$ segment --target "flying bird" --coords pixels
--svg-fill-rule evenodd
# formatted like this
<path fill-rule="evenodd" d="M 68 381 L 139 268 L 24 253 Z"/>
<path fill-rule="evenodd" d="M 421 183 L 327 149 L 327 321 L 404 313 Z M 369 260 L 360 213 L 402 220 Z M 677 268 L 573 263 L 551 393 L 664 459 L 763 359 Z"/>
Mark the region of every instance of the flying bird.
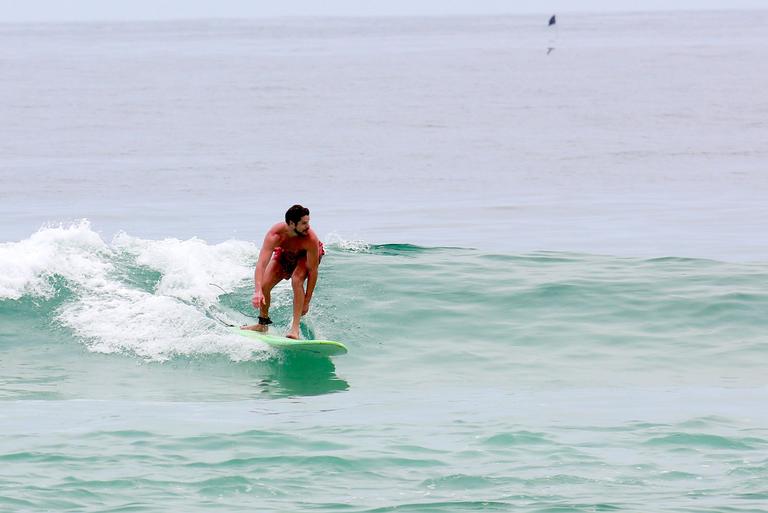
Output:
<path fill-rule="evenodd" d="M 550 27 L 556 24 L 556 15 L 552 15 L 550 19 L 549 18 L 548 26 Z M 551 39 L 550 44 L 550 45 L 547 50 L 547 55 L 549 55 L 554 49 L 555 51 L 554 43 Z"/>

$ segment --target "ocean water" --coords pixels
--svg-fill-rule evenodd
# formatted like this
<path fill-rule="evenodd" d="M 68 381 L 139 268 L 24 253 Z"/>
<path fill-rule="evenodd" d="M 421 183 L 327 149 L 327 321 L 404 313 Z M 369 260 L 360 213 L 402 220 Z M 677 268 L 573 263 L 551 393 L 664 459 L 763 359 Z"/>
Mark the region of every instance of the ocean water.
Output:
<path fill-rule="evenodd" d="M 539 17 L 490 17 L 228 20 L 146 23 L 0 25 L 0 419 L 0 511 L 146 512 L 183 511 L 465 512 L 470 511 L 573 512 L 601 511 L 768 512 L 768 174 L 768 41 L 764 34 L 768 11 L 561 16 L 554 31 Z M 228 332 L 221 322 L 252 322 L 252 273 L 263 233 L 296 201 L 311 207 L 313 226 L 327 244 L 318 286 L 302 335 L 344 341 L 350 353 L 331 359 L 285 355 Z M 291 298 L 287 284 L 273 294 L 276 333 L 288 328 Z"/>

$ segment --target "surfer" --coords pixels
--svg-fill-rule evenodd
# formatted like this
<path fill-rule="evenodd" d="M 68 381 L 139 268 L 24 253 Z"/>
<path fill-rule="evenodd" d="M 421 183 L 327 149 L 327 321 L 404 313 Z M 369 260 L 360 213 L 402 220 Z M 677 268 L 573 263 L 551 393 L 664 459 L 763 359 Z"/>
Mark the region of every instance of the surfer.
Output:
<path fill-rule="evenodd" d="M 300 318 L 308 312 L 311 300 L 318 277 L 318 267 L 324 251 L 322 243 L 310 226 L 309 210 L 301 205 L 294 205 L 285 213 L 285 222 L 278 223 L 271 227 L 265 236 L 259 255 L 254 274 L 255 290 L 252 300 L 253 307 L 259 310 L 258 324 L 242 327 L 253 331 L 266 332 L 272 322 L 269 316 L 269 310 L 271 298 L 271 291 L 276 284 L 283 280 L 291 280 L 293 292 L 293 317 L 291 326 L 285 337 L 299 339 Z"/>

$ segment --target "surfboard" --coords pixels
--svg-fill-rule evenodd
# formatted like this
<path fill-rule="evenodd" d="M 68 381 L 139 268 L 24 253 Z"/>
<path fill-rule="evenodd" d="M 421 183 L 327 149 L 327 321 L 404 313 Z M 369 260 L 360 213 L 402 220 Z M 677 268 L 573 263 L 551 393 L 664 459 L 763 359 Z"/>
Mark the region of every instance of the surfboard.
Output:
<path fill-rule="evenodd" d="M 325 340 L 296 340 L 249 330 L 244 330 L 238 327 L 231 327 L 230 329 L 239 335 L 262 342 L 276 349 L 287 351 L 296 351 L 314 354 L 318 356 L 333 356 L 347 354 L 347 347 L 341 342 Z"/>

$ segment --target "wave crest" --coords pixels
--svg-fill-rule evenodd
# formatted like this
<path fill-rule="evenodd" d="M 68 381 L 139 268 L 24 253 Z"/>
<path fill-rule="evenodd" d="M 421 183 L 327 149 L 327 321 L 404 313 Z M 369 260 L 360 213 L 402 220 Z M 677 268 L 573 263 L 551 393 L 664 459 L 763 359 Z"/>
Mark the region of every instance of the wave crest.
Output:
<path fill-rule="evenodd" d="M 50 305 L 54 310 L 50 313 L 56 324 L 67 328 L 92 351 L 105 353 L 126 352 L 152 360 L 162 360 L 179 355 L 224 353 L 237 360 L 251 358 L 253 348 L 222 328 L 208 314 L 209 308 L 217 304 L 218 297 L 249 283 L 258 249 L 251 243 L 233 240 L 211 245 L 198 238 L 154 240 L 146 240 L 120 233 L 108 244 L 92 229 L 88 220 L 81 220 L 68 226 L 46 226 L 25 240 L 0 245 L 0 300 L 17 302 L 40 297 L 48 299 L 62 294 L 67 300 Z"/>
<path fill-rule="evenodd" d="M 0 244 L 0 299 L 8 299 L 15 300 L 27 295 L 49 298 L 56 293 L 51 281 L 54 276 L 59 276 L 71 282 L 87 284 L 92 288 L 97 288 L 104 284 L 106 274 L 113 268 L 106 258 L 110 257 L 111 249 L 92 228 L 86 219 L 67 226 L 60 225 L 44 227 L 27 239 L 17 242 Z"/>

